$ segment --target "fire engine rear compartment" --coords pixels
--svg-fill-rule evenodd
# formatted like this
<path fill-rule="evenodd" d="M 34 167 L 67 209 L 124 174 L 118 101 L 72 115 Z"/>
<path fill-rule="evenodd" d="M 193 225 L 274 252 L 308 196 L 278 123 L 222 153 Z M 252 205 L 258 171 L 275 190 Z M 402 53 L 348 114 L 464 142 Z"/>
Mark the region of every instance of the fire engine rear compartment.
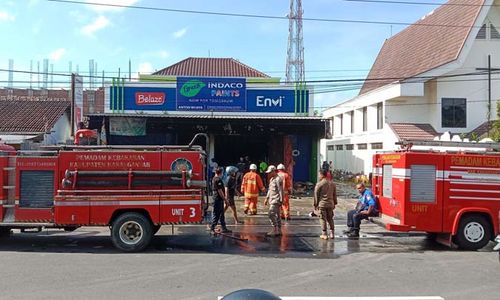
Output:
<path fill-rule="evenodd" d="M 500 195 L 498 191 L 500 184 L 500 156 L 496 155 L 430 152 L 395 152 L 374 155 L 374 166 L 373 189 L 380 202 L 382 218 L 386 224 L 387 229 L 397 231 L 422 231 L 433 233 L 445 234 L 462 248 L 473 249 L 481 248 L 499 232 Z"/>

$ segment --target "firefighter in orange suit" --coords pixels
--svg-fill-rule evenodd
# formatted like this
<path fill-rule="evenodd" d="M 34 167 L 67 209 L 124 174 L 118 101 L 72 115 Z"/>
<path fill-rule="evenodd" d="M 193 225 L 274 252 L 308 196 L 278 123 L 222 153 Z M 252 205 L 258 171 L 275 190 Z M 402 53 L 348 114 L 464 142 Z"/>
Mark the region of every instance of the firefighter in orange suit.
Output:
<path fill-rule="evenodd" d="M 286 220 L 290 220 L 291 219 L 290 214 L 290 208 L 289 197 L 292 192 L 292 183 L 291 176 L 285 171 L 285 167 L 282 163 L 277 166 L 278 172 L 278 176 L 280 176 L 282 180 L 283 184 L 284 197 L 283 198 L 282 211 L 281 218 Z"/>
<path fill-rule="evenodd" d="M 261 178 L 257 172 L 257 167 L 255 164 L 251 164 L 249 169 L 251 170 L 245 174 L 243 178 L 241 187 L 241 191 L 244 195 L 245 199 L 245 206 L 244 213 L 247 214 L 250 212 L 253 215 L 257 214 L 257 202 L 259 194 L 259 191 L 265 192 L 265 188 L 263 182 Z"/>

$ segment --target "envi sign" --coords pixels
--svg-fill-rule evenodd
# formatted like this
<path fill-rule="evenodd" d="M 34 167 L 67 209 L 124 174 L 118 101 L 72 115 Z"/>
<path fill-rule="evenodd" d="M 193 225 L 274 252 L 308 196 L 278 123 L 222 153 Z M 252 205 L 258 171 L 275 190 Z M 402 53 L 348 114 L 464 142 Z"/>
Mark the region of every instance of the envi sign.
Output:
<path fill-rule="evenodd" d="M 165 94 L 161 92 L 136 92 L 135 95 L 135 101 L 136 105 L 163 105 L 165 102 Z"/>

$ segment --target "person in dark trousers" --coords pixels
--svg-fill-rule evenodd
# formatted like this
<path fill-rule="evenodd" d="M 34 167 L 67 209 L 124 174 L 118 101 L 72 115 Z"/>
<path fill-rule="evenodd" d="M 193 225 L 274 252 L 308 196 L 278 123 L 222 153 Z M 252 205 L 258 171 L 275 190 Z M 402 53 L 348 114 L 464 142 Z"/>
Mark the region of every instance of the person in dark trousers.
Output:
<path fill-rule="evenodd" d="M 319 182 L 316 184 L 314 194 L 314 209 L 317 210 L 319 209 L 320 220 L 320 224 L 322 229 L 322 233 L 320 236 L 321 239 L 334 239 L 334 220 L 333 222 L 334 213 L 333 211 L 337 203 L 336 187 L 334 183 L 326 177 L 329 171 L 323 169 L 319 171 Z M 331 234 L 327 235 L 327 223 L 330 229 L 330 233 Z"/>
<path fill-rule="evenodd" d="M 225 188 L 227 200 L 226 205 L 224 209 L 224 214 L 229 207 L 232 211 L 235 224 L 239 224 L 240 223 L 238 218 L 237 213 L 235 202 L 235 199 L 234 199 L 237 194 L 237 184 L 236 175 L 238 170 L 236 167 L 232 166 L 228 166 L 226 169 L 226 173 L 228 177 L 227 182 L 226 188 Z"/>
<path fill-rule="evenodd" d="M 221 233 L 230 233 L 231 231 L 227 229 L 225 221 L 224 212 L 224 202 L 228 206 L 228 201 L 225 193 L 225 189 L 224 184 L 222 180 L 222 168 L 215 168 L 215 175 L 212 180 L 213 202 L 213 208 L 212 221 L 210 229 L 210 234 L 215 234 L 215 229 L 220 220 L 220 223 L 222 228 Z"/>
<path fill-rule="evenodd" d="M 361 220 L 366 219 L 371 216 L 377 216 L 379 212 L 378 211 L 377 204 L 374 196 L 371 190 L 367 189 L 363 183 L 359 183 L 356 187 L 360 195 L 360 197 L 356 209 L 349 211 L 347 215 L 347 225 L 349 229 L 344 232 L 350 238 L 359 238 L 359 232 L 360 228 Z"/>

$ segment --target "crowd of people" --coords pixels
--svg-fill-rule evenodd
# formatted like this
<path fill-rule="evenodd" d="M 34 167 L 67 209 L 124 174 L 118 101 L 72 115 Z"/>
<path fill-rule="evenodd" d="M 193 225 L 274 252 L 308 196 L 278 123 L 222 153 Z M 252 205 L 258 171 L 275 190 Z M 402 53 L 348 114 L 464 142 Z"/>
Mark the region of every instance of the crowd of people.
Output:
<path fill-rule="evenodd" d="M 262 161 L 258 165 L 249 162 L 248 157 L 241 157 L 236 166 L 229 166 L 225 169 L 221 167 L 212 158 L 211 168 L 213 175 L 211 183 L 213 202 L 213 211 L 210 232 L 215 235 L 216 226 L 220 223 L 222 233 L 230 233 L 225 221 L 225 212 L 230 208 L 232 212 L 235 224 L 240 224 L 234 197 L 244 196 L 244 215 L 256 215 L 258 198 L 261 194 L 265 194 L 264 206 L 269 206 L 268 216 L 273 230 L 265 234 L 272 237 L 281 236 L 281 220 L 291 220 L 290 211 L 290 196 L 292 192 L 292 183 L 291 176 L 287 173 L 284 165 L 280 163 L 277 167 Z M 334 218 L 334 210 L 337 204 L 337 190 L 332 178 L 333 163 L 324 161 L 318 174 L 319 180 L 315 187 L 313 207 L 315 212 L 318 212 L 321 230 L 320 239 L 334 239 L 335 235 Z M 378 215 L 377 202 L 372 192 L 365 187 L 364 183 L 359 183 L 356 187 L 360 195 L 357 207 L 347 213 L 347 222 L 348 230 L 343 232 L 350 238 L 358 238 L 361 220 Z"/>

